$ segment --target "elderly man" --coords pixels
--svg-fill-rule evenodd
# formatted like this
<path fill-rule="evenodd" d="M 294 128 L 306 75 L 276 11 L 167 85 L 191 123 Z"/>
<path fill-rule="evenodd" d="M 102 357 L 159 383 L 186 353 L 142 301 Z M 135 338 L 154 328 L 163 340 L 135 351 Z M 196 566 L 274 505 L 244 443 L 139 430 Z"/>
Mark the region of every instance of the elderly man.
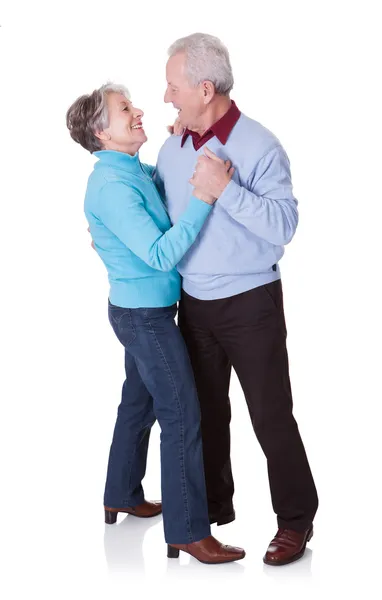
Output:
<path fill-rule="evenodd" d="M 292 413 L 292 396 L 289 377 L 282 289 L 278 263 L 295 232 L 298 220 L 297 203 L 293 195 L 288 158 L 278 139 L 260 124 L 242 113 L 230 97 L 233 79 L 228 51 L 218 38 L 203 34 L 194 34 L 176 41 L 169 50 L 165 101 L 173 104 L 185 129 L 183 136 L 171 136 L 164 144 L 159 154 L 155 178 L 166 198 L 170 218 L 175 224 L 184 210 L 194 186 L 218 199 L 195 243 L 177 267 L 184 281 L 179 314 L 179 324 L 191 358 L 201 407 L 204 455 L 210 522 L 220 525 L 234 521 L 235 515 L 232 500 L 234 488 L 230 459 L 230 408 L 229 389 L 231 369 L 235 369 L 244 393 L 255 433 L 267 459 L 271 496 L 279 528 L 264 557 L 264 562 L 273 565 L 287 564 L 303 556 L 307 543 L 313 535 L 313 521 L 318 505 L 317 493 L 297 424 Z M 235 171 L 232 181 L 227 174 L 226 160 L 231 161 Z"/>

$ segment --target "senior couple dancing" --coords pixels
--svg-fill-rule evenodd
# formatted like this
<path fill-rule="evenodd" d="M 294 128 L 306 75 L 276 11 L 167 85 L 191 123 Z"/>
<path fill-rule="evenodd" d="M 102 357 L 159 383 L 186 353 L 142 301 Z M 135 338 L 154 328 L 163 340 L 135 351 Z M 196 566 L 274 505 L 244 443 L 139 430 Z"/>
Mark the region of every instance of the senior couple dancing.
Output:
<path fill-rule="evenodd" d="M 288 157 L 277 138 L 262 125 L 243 114 L 229 95 L 234 84 L 228 51 L 217 37 L 197 33 L 178 40 L 170 47 L 166 70 L 167 86 L 164 99 L 180 112 L 169 137 L 161 148 L 155 168 L 140 162 L 139 150 L 147 140 L 142 121 L 143 111 L 135 107 L 126 88 L 111 83 L 77 99 L 66 113 L 70 136 L 98 159 L 88 181 L 84 207 L 94 247 L 107 268 L 110 285 L 108 308 L 110 324 L 125 350 L 126 375 L 111 445 L 104 498 L 105 523 L 115 524 L 118 512 L 145 518 L 163 513 L 164 532 L 170 558 L 176 558 L 181 550 L 210 565 L 242 559 L 246 552 L 241 548 L 225 545 L 211 535 L 210 524 L 228 524 L 236 518 L 233 503 L 234 486 L 230 458 L 230 374 L 234 366 L 245 396 L 253 428 L 267 461 L 273 507 L 279 527 L 262 560 L 269 565 L 284 565 L 301 558 L 313 533 L 313 521 L 318 505 L 316 488 L 292 409 L 281 280 L 278 263 L 295 232 L 298 220 L 297 203 L 293 195 Z M 157 419 L 161 429 L 161 476 L 162 502 L 146 501 L 142 487 L 151 427 Z M 179 301 L 178 326 L 174 323 Z"/>

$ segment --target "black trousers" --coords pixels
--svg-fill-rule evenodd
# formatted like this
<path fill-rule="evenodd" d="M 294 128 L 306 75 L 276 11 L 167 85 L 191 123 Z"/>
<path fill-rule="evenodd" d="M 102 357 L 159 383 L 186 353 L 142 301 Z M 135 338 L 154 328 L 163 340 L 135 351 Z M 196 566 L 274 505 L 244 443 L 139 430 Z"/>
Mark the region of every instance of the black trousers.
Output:
<path fill-rule="evenodd" d="M 205 301 L 196 299 L 183 292 L 179 310 L 178 323 L 187 346 L 194 372 L 201 408 L 204 463 L 210 516 L 225 515 L 233 511 L 232 499 L 234 488 L 230 458 L 230 427 L 231 411 L 229 395 L 230 374 L 233 365 L 245 395 L 254 431 L 266 457 L 273 508 L 278 518 L 278 526 L 301 531 L 310 528 L 318 506 L 317 493 L 297 424 L 292 413 L 293 406 L 286 343 L 286 330 L 283 305 L 282 284 L 279 280 L 237 295 L 222 299 Z"/>

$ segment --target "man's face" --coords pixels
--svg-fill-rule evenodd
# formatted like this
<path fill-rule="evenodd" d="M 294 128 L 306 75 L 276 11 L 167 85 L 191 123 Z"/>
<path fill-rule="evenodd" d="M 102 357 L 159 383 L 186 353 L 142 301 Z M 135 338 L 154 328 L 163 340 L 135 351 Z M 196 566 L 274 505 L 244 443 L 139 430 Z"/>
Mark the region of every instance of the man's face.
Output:
<path fill-rule="evenodd" d="M 204 102 L 203 88 L 201 84 L 196 87 L 191 87 L 185 74 L 185 54 L 179 53 L 169 59 L 166 68 L 167 87 L 164 99 L 166 103 L 172 103 L 175 109 L 177 109 L 180 121 L 183 126 L 192 129 L 198 130 L 201 115 L 204 113 L 206 106 Z"/>
<path fill-rule="evenodd" d="M 107 100 L 109 119 L 109 127 L 104 130 L 104 133 L 108 135 L 109 139 L 106 145 L 109 149 L 114 149 L 131 153 L 137 152 L 141 146 L 147 139 L 145 132 L 142 126 L 143 111 L 133 106 L 131 102 L 122 94 L 113 92 L 107 95 Z"/>

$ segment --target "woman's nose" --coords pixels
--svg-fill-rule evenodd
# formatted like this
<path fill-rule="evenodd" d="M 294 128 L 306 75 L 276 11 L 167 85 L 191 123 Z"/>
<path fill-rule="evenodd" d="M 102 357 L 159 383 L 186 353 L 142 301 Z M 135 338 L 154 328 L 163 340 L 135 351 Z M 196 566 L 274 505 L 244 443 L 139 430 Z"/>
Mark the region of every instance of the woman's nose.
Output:
<path fill-rule="evenodd" d="M 144 113 L 141 109 L 137 108 L 134 108 L 134 116 L 135 118 L 139 117 L 143 117 Z"/>

